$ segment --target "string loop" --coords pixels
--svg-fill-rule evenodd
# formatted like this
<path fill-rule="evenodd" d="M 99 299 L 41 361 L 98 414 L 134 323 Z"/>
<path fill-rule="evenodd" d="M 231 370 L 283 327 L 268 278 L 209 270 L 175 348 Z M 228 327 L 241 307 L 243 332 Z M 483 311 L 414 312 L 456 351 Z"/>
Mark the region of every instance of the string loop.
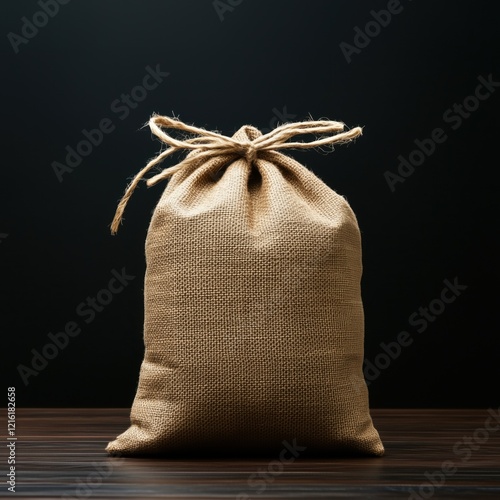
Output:
<path fill-rule="evenodd" d="M 344 132 L 344 124 L 340 122 L 324 120 L 287 123 L 280 126 L 268 133 L 251 140 L 247 139 L 243 141 L 214 132 L 187 124 L 175 118 L 157 115 L 153 115 L 149 121 L 151 132 L 169 147 L 148 163 L 131 181 L 118 205 L 111 227 L 111 233 L 116 234 L 120 225 L 125 208 L 137 185 L 152 168 L 161 163 L 170 155 L 181 150 L 190 150 L 198 153 L 189 156 L 176 165 L 169 167 L 147 180 L 147 185 L 151 186 L 170 177 L 184 167 L 197 162 L 201 163 L 211 158 L 223 155 L 231 155 L 244 157 L 250 165 L 258 159 L 259 152 L 288 149 L 310 149 L 327 145 L 340 144 L 349 142 L 362 134 L 362 128 L 356 127 Z M 291 138 L 307 134 L 312 134 L 318 136 L 315 140 L 308 142 L 288 142 Z M 195 136 L 187 139 L 176 139 L 166 132 L 169 129 L 177 130 Z"/>

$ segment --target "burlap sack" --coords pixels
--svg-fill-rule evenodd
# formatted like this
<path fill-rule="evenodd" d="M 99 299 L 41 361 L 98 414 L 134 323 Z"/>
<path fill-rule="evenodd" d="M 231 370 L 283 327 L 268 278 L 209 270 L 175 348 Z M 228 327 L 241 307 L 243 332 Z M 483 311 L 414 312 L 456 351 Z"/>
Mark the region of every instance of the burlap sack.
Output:
<path fill-rule="evenodd" d="M 380 456 L 385 451 L 370 417 L 367 391 L 362 372 L 364 329 L 360 284 L 362 269 L 360 235 L 356 218 L 346 200 L 331 189 L 297 161 L 275 150 L 289 147 L 302 148 L 349 141 L 362 131 L 358 128 L 340 134 L 343 124 L 336 122 L 307 122 L 285 125 L 264 136 L 254 127 L 244 126 L 231 138 L 188 126 L 170 118 L 156 116 L 149 122 L 153 132 L 171 147 L 139 173 L 121 203 L 112 228 L 116 231 L 128 198 L 144 173 L 172 152 L 184 148 L 193 150 L 184 162 L 154 177 L 148 184 L 172 176 L 153 214 L 146 241 L 145 312 L 144 334 L 145 354 L 131 416 L 131 427 L 106 446 L 108 452 L 126 455 L 202 451 L 256 452 L 279 453 L 286 441 L 310 452 L 353 453 Z M 330 134 L 311 143 L 292 143 L 287 140 L 300 133 Z M 177 140 L 164 132 L 161 126 L 198 134 L 196 138 Z"/>

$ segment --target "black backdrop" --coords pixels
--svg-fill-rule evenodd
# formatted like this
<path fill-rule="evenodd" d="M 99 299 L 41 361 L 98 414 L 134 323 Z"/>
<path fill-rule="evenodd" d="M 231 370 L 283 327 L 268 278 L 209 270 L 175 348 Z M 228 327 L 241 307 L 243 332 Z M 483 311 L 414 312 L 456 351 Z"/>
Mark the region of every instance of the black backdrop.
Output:
<path fill-rule="evenodd" d="M 129 406 L 134 396 L 142 354 L 144 243 L 150 214 L 165 185 L 138 189 L 129 205 L 124 226 L 116 237 L 109 236 L 109 224 L 127 181 L 160 149 L 144 124 L 153 112 L 179 116 L 182 120 L 229 135 L 246 122 L 267 130 L 284 121 L 326 117 L 365 127 L 363 138 L 326 156 L 310 150 L 293 155 L 349 201 L 358 217 L 363 239 L 364 262 L 363 291 L 366 319 L 366 373 L 373 407 L 483 407 L 499 404 L 498 265 L 497 182 L 500 85 L 498 5 L 491 1 L 378 1 L 158 0 L 28 0 L 3 4 L 0 21 L 2 68 L 2 158 L 0 232 L 3 355 L 2 378 L 5 388 L 16 385 L 18 406 Z M 104 292 L 114 272 L 131 276 L 119 294 Z M 98 296 L 103 304 L 90 313 L 86 299 Z M 82 158 L 65 158 L 72 147 Z M 95 143 L 84 143 L 86 132 Z M 66 328 L 72 336 L 58 335 Z"/>

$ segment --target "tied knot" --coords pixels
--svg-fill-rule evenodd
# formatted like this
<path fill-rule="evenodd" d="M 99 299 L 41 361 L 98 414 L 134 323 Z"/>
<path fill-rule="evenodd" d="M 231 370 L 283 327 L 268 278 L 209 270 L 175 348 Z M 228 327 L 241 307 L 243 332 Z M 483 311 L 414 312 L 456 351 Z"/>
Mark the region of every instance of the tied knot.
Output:
<path fill-rule="evenodd" d="M 249 141 L 242 142 L 239 151 L 240 154 L 245 157 L 249 164 L 252 164 L 256 158 L 257 154 L 257 149 L 253 142 L 248 140 Z"/>
<path fill-rule="evenodd" d="M 284 124 L 264 135 L 251 127 L 245 126 L 247 138 L 240 140 L 211 131 L 189 125 L 177 119 L 164 116 L 153 115 L 149 121 L 151 132 L 169 147 L 148 163 L 132 180 L 119 203 L 111 227 L 112 234 L 116 234 L 122 219 L 123 213 L 130 197 L 139 183 L 152 168 L 161 163 L 170 155 L 181 150 L 191 150 L 194 154 L 190 154 L 178 164 L 167 168 L 147 180 L 147 185 L 151 186 L 170 177 L 182 168 L 195 163 L 200 164 L 211 158 L 227 155 L 229 160 L 233 157 L 244 157 L 250 165 L 256 162 L 258 151 L 274 151 L 286 149 L 309 149 L 330 145 L 347 143 L 362 134 L 362 130 L 359 126 L 344 132 L 344 123 L 326 120 L 297 122 Z M 173 137 L 165 131 L 167 129 L 178 130 L 193 137 L 185 139 L 178 139 Z M 315 139 L 309 142 L 289 141 L 293 137 L 307 134 L 316 135 Z M 249 139 L 248 129 L 253 129 L 252 140 Z"/>

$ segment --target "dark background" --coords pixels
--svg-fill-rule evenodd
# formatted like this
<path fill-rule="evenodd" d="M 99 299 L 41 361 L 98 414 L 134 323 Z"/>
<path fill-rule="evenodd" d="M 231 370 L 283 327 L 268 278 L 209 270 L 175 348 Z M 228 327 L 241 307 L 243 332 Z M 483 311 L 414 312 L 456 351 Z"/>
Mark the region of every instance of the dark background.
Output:
<path fill-rule="evenodd" d="M 143 125 L 153 112 L 178 116 L 184 121 L 229 135 L 246 122 L 266 130 L 284 120 L 276 110 L 290 120 L 326 117 L 364 128 L 364 136 L 326 156 L 313 151 L 292 153 L 336 191 L 347 197 L 358 218 L 363 238 L 364 264 L 363 291 L 366 319 L 366 358 L 383 363 L 381 343 L 392 342 L 402 330 L 414 340 L 370 382 L 371 407 L 485 407 L 499 404 L 500 347 L 498 323 L 498 191 L 497 182 L 500 91 L 493 92 L 454 131 L 442 114 L 475 93 L 479 75 L 500 82 L 498 4 L 491 1 L 401 1 L 402 10 L 348 63 L 338 45 L 353 42 L 356 26 L 363 30 L 375 11 L 387 8 L 388 1 L 305 1 L 232 0 L 232 7 L 219 15 L 211 0 L 71 0 L 15 52 L 8 33 L 22 34 L 23 16 L 30 20 L 43 9 L 36 1 L 7 2 L 0 18 L 2 69 L 2 171 L 0 193 L 0 243 L 2 334 L 4 338 L 2 373 L 3 387 L 16 386 L 18 406 L 129 406 L 134 396 L 142 354 L 144 242 L 151 212 L 166 184 L 137 190 L 126 211 L 124 224 L 115 238 L 108 232 L 117 202 L 129 180 L 160 147 Z M 391 193 L 384 172 L 397 172 L 398 156 L 409 157 L 416 139 L 426 139 L 437 126 L 446 131 L 447 139 Z M 93 130 L 106 117 L 116 126 L 71 173 L 65 173 L 59 183 L 51 164 L 65 161 L 66 146 L 77 147 L 84 129 Z M 77 321 L 83 331 L 24 384 L 18 372 L 19 365 L 31 366 L 34 349 L 40 351 L 49 342 L 48 334 L 62 331 L 68 321 Z M 112 270 L 123 269 L 136 278 L 87 324 L 75 311 L 78 305 L 107 286 Z M 468 287 L 420 333 L 409 322 L 409 315 L 440 297 L 445 278 Z M 111 104 L 143 81 L 148 65 L 170 74 L 125 116 L 112 111 Z"/>

